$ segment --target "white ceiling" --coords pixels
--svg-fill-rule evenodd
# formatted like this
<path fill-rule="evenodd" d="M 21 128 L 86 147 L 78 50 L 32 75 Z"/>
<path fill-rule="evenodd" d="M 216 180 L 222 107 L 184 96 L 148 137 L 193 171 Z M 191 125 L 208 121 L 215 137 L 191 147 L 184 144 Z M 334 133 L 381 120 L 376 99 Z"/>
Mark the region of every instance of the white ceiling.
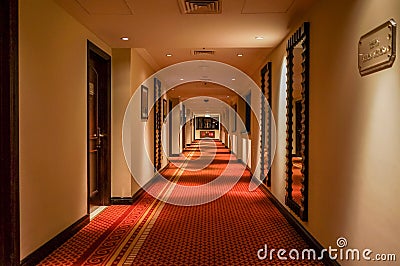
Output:
<path fill-rule="evenodd" d="M 105 42 L 112 48 L 135 48 L 150 65 L 157 71 L 176 63 L 193 60 L 209 60 L 221 62 L 236 67 L 250 76 L 256 73 L 270 52 L 286 37 L 294 23 L 299 23 L 301 18 L 312 6 L 317 0 L 222 0 L 222 12 L 218 14 L 182 14 L 179 2 L 185 0 L 53 0 Z M 212 85 L 214 75 L 227 75 L 214 69 L 212 73 L 207 74 L 208 84 L 200 82 L 178 86 L 174 91 L 168 91 L 171 97 L 181 96 L 181 101 L 198 95 L 207 96 L 216 95 L 215 98 L 228 103 L 237 98 L 236 93 L 219 85 Z M 182 69 L 165 79 L 169 84 L 171 79 L 201 80 L 205 78 L 200 66 L 206 62 L 200 62 L 198 66 L 190 67 Z M 187 102 L 187 107 L 199 112 L 206 106 L 202 100 L 193 99 Z M 210 101 L 207 105 L 210 111 L 221 109 L 221 101 Z M 214 55 L 194 55 L 192 50 L 214 50 Z M 123 41 L 120 37 L 129 37 L 129 41 Z M 262 36 L 263 40 L 256 40 L 255 36 Z M 234 76 L 224 77 L 229 80 Z M 165 55 L 172 54 L 171 58 Z M 238 57 L 238 53 L 244 56 Z"/>
<path fill-rule="evenodd" d="M 258 69 L 272 49 L 278 45 L 289 32 L 290 26 L 309 9 L 316 0 L 222 0 L 222 14 L 182 14 L 180 9 L 178 0 L 53 0 L 56 2 L 113 48 L 140 48 L 150 55 L 153 67 L 160 69 L 177 62 L 200 59 L 220 61 L 235 66 L 251 76 Z M 206 56 L 202 55 L 196 56 L 192 55 L 193 50 L 203 48 L 216 50 L 215 55 Z M 130 37 L 130 41 L 121 41 L 122 36 Z M 255 36 L 263 36 L 264 40 L 256 40 Z M 168 52 L 173 57 L 165 57 Z M 240 52 L 244 57 L 236 57 Z"/>

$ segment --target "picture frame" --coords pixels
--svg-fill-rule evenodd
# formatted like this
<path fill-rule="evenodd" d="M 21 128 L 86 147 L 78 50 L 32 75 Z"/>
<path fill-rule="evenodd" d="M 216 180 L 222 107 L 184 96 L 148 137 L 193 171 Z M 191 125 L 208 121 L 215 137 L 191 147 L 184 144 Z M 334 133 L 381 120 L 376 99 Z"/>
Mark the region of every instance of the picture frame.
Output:
<path fill-rule="evenodd" d="M 141 110 L 140 108 L 141 118 L 143 120 L 147 120 L 148 118 L 148 89 L 146 86 L 142 85 L 141 86 Z"/>
<path fill-rule="evenodd" d="M 163 110 L 163 120 L 165 123 L 166 119 L 168 113 L 167 104 L 167 100 L 165 99 L 163 99 L 163 108 L 162 106 Z"/>
<path fill-rule="evenodd" d="M 287 71 L 286 120 L 286 187 L 285 204 L 303 221 L 308 221 L 308 210 L 309 154 L 309 100 L 310 68 L 310 22 L 304 22 L 300 28 L 291 36 L 287 43 L 286 51 Z M 295 85 L 295 68 L 300 72 L 301 81 L 301 85 L 300 89 L 301 99 L 296 99 L 294 95 Z M 297 145 L 301 148 L 295 152 Z"/>

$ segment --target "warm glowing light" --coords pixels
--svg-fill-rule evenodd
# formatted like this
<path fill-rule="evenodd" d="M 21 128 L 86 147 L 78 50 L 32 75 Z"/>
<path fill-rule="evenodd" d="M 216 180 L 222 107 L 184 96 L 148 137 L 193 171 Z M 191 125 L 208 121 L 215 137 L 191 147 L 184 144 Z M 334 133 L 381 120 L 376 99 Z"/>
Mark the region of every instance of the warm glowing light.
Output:
<path fill-rule="evenodd" d="M 128 37 L 121 37 L 121 40 L 126 41 L 130 40 L 129 39 Z"/>
<path fill-rule="evenodd" d="M 166 54 L 167 57 L 172 57 L 172 54 Z"/>
<path fill-rule="evenodd" d="M 232 81 L 235 81 L 237 79 L 233 78 L 232 77 Z"/>
<path fill-rule="evenodd" d="M 242 54 L 237 54 L 238 57 L 242 57 L 244 55 Z"/>
<path fill-rule="evenodd" d="M 258 40 L 263 40 L 265 38 L 261 36 L 256 36 L 255 39 Z"/>

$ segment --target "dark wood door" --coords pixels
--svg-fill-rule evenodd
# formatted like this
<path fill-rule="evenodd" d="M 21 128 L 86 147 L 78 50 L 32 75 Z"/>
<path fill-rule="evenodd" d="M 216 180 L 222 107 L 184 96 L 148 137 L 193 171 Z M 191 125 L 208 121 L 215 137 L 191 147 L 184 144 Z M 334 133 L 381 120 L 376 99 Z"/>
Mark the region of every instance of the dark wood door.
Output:
<path fill-rule="evenodd" d="M 0 265 L 20 265 L 20 260 L 19 211 L 19 120 L 18 73 L 18 0 L 0 1 L 0 174 L 0 261 Z"/>
<path fill-rule="evenodd" d="M 110 140 L 110 57 L 94 45 L 89 42 L 88 57 L 88 107 L 88 178 L 89 210 L 95 206 L 106 205 L 110 205 Z"/>

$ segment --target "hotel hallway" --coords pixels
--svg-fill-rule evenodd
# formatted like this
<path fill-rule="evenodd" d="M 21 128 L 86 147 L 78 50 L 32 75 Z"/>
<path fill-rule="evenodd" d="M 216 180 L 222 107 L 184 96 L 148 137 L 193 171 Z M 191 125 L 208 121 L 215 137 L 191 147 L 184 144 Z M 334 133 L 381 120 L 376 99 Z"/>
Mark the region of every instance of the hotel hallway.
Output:
<path fill-rule="evenodd" d="M 271 263 L 275 265 L 324 265 L 320 262 L 308 260 L 292 260 L 286 252 L 287 260 L 279 260 L 276 253 L 277 249 L 296 250 L 300 251 L 311 248 L 288 222 L 275 206 L 268 195 L 260 187 L 253 191 L 249 191 L 251 174 L 221 142 L 210 140 L 203 140 L 189 146 L 181 157 L 172 162 L 161 173 L 169 182 L 159 179 L 151 185 L 150 194 L 157 195 L 163 200 L 156 199 L 147 193 L 143 193 L 136 203 L 130 206 L 117 205 L 108 207 L 73 237 L 44 260 L 39 265 L 182 265 L 265 265 Z M 207 203 L 195 206 L 182 206 L 195 204 L 191 190 L 195 185 L 200 189 L 197 199 L 208 201 L 220 192 L 234 186 L 231 190 L 217 199 Z M 204 188 L 199 186 L 214 181 L 218 181 Z M 268 248 L 268 256 L 265 259 L 265 244 Z M 272 249 L 276 250 L 272 255 L 272 261 L 269 255 Z M 176 187 L 177 183 L 183 187 Z"/>

